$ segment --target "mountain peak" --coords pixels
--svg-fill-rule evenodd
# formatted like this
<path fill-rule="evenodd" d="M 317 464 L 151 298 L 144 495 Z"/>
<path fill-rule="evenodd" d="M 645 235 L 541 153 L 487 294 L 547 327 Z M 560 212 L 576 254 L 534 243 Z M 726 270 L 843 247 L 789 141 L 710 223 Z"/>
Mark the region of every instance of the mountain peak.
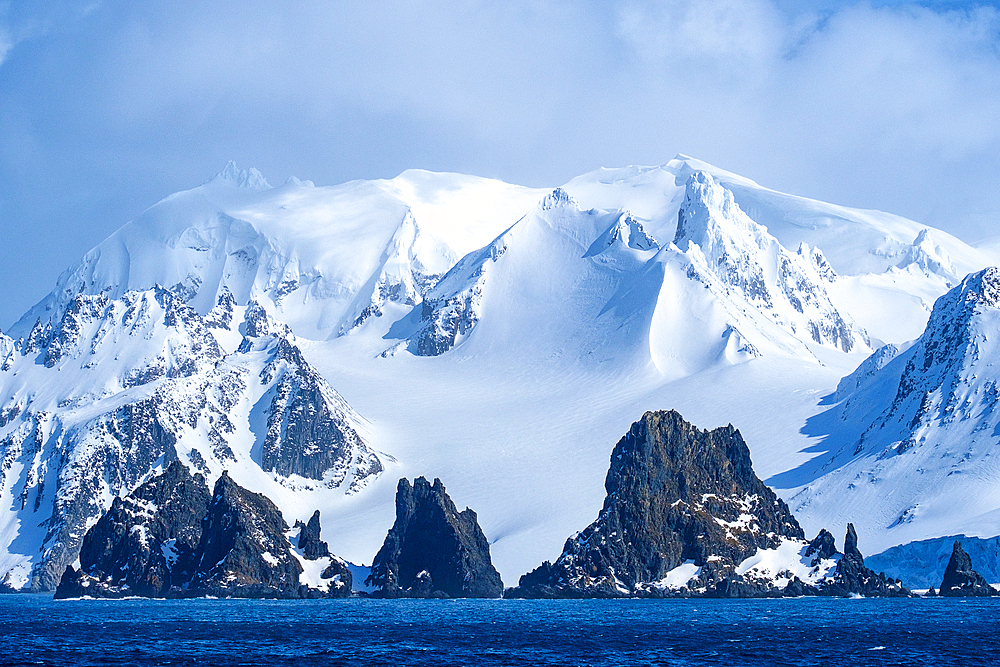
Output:
<path fill-rule="evenodd" d="M 994 307 L 1000 307 L 1000 270 L 996 267 L 990 267 L 967 277 L 962 283 L 961 288 L 968 301 L 974 301 L 983 306 Z"/>
<path fill-rule="evenodd" d="M 224 182 L 241 189 L 260 190 L 270 189 L 271 187 L 264 177 L 257 169 L 252 167 L 248 169 L 244 170 L 239 169 L 235 161 L 230 160 L 223 169 L 212 178 L 209 182 Z"/>
<path fill-rule="evenodd" d="M 737 205 L 731 192 L 720 184 L 712 175 L 704 171 L 695 171 L 689 177 L 686 183 L 685 198 L 679 212 L 678 223 L 673 242 L 682 250 L 686 250 L 687 241 L 699 246 L 707 253 L 713 245 L 719 241 L 718 237 L 759 233 L 763 228 L 748 217 Z"/>
<path fill-rule="evenodd" d="M 940 332 L 967 326 L 969 321 L 984 308 L 1000 308 L 1000 268 L 990 267 L 965 277 L 959 285 L 938 299 L 935 304 L 925 332 L 924 339 L 931 332 L 936 331 Z"/>
<path fill-rule="evenodd" d="M 957 274 L 953 263 L 947 251 L 935 242 L 932 237 L 929 229 L 924 228 L 917 235 L 911 246 L 905 249 L 902 260 L 896 266 L 904 269 L 912 264 L 927 273 L 933 273 L 949 278 L 955 278 Z"/>
<path fill-rule="evenodd" d="M 831 301 L 823 284 L 836 278 L 822 254 L 801 245 L 798 253 L 789 252 L 761 225 L 744 212 L 736 202 L 732 193 L 706 171 L 694 171 L 687 179 L 684 200 L 679 210 L 677 227 L 673 243 L 691 261 L 692 271 L 704 281 L 715 281 L 722 293 L 743 298 L 769 320 L 794 332 L 798 329 L 807 333 L 811 342 L 840 348 L 845 352 L 853 351 L 859 339 L 867 345 L 867 334 L 841 315 Z"/>
<path fill-rule="evenodd" d="M 556 208 L 560 208 L 572 206 L 577 206 L 576 200 L 567 192 L 561 188 L 555 188 L 552 192 L 545 196 L 541 201 L 539 205 L 541 210 L 550 210 Z"/>

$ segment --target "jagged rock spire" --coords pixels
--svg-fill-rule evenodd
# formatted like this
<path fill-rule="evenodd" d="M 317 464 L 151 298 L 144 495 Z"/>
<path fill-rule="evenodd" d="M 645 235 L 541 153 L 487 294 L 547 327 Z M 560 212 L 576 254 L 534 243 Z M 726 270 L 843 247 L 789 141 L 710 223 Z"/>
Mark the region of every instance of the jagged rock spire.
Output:
<path fill-rule="evenodd" d="M 422 477 L 417 477 L 412 486 L 406 478 L 399 479 L 396 497 L 396 519 L 382 547 L 374 558 L 371 573 L 366 582 L 378 589 L 378 595 L 386 597 L 453 597 L 492 598 L 501 596 L 503 589 L 501 580 L 490 559 L 489 544 L 480 527 L 475 512 L 468 508 L 460 513 L 438 478 L 432 484 Z"/>
<path fill-rule="evenodd" d="M 953 551 L 946 568 L 940 588 L 939 594 L 943 596 L 956 597 L 976 597 L 1000 595 L 999 591 L 989 585 L 985 578 L 973 569 L 971 558 L 964 550 L 960 541 L 954 541 Z"/>

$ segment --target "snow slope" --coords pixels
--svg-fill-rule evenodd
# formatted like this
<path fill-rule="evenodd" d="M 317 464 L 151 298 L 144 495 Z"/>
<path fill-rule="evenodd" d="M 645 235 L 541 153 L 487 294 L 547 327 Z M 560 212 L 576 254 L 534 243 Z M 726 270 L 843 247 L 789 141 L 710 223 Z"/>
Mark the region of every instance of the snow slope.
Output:
<path fill-rule="evenodd" d="M 990 256 L 945 234 L 888 214 L 859 211 L 776 193 L 698 161 L 681 157 L 659 167 L 598 170 L 554 190 L 536 190 L 473 177 L 412 171 L 393 179 L 322 188 L 294 181 L 272 189 L 258 173 L 228 167 L 211 182 L 167 198 L 115 233 L 59 278 L 56 288 L 0 339 L 0 456 L 4 457 L 0 521 L 0 572 L 21 586 L 53 559 L 53 545 L 61 541 L 63 561 L 93 513 L 137 485 L 169 455 L 166 442 L 213 481 L 226 466 L 237 483 L 270 496 L 289 520 L 305 520 L 319 507 L 330 550 L 354 562 L 370 562 L 392 521 L 395 484 L 399 476 L 442 478 L 458 505 L 473 506 L 492 545 L 494 562 L 507 584 L 559 549 L 566 534 L 599 511 L 610 449 L 644 410 L 674 408 L 704 428 L 733 423 L 744 433 L 758 473 L 786 498 L 817 477 L 829 435 L 818 428 L 840 383 L 882 342 L 902 344 L 921 335 L 932 303 L 969 270 L 985 267 Z M 318 475 L 307 461 L 311 446 L 286 426 L 310 419 L 309 402 L 327 406 L 356 453 Z M 140 453 L 117 438 L 76 437 L 139 403 L 153 407 L 161 428 Z M 843 530 L 843 515 L 816 501 L 795 510 L 807 533 Z M 876 551 L 902 534 L 853 514 L 864 544 Z M 71 484 L 65 458 L 94 470 L 89 485 Z M 140 300 L 151 308 L 142 327 L 127 325 L 125 315 Z M 938 525 L 916 523 L 906 538 L 931 537 Z M 166 314 L 168 301 L 185 322 L 179 329 Z M 884 490 L 867 501 L 890 507 Z M 383 473 L 361 474 L 374 459 Z M 221 440 L 235 460 L 215 454 Z M 221 391 L 231 403 L 203 399 Z M 233 430 L 215 427 L 224 414 Z M 366 484 L 346 494 L 360 474 Z"/>
<path fill-rule="evenodd" d="M 870 531 L 881 533 L 876 549 L 936 535 L 961 533 L 984 537 L 1000 534 L 1000 459 L 996 456 L 1000 425 L 1000 375 L 994 365 L 1000 339 L 1000 270 L 992 268 L 967 276 L 960 284 L 938 299 L 924 333 L 904 351 L 888 345 L 843 382 L 833 398 L 840 402 L 807 422 L 805 431 L 822 436 L 822 455 L 806 465 L 778 476 L 771 482 L 788 490 L 792 511 L 823 515 L 834 521 L 853 517 Z"/>
<path fill-rule="evenodd" d="M 563 187 L 585 206 L 628 209 L 657 239 L 674 237 L 679 210 L 684 201 L 686 181 L 698 170 L 709 174 L 732 194 L 735 201 L 750 218 L 763 227 L 786 248 L 796 250 L 803 244 L 821 250 L 840 279 L 828 290 L 838 310 L 849 313 L 875 339 L 886 342 L 909 340 L 920 334 L 934 300 L 969 272 L 1000 262 L 999 245 L 984 244 L 977 249 L 946 233 L 888 213 L 844 207 L 770 190 L 746 178 L 681 154 L 659 167 L 632 167 L 599 170 L 580 176 Z"/>

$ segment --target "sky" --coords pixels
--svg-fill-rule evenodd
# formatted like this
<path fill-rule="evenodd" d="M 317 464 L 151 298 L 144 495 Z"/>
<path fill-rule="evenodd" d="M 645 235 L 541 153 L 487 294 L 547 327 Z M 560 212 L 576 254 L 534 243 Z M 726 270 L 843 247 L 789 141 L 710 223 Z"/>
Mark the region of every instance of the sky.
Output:
<path fill-rule="evenodd" d="M 538 187 L 554 187 L 597 167 L 662 164 L 681 152 L 753 179 L 766 187 L 845 205 L 886 210 L 951 232 L 971 243 L 1000 237 L 1000 2 L 847 2 L 835 0 L 596 0 L 313 1 L 0 1 L 0 328 L 5 329 L 52 288 L 59 273 L 119 227 L 168 194 L 204 183 L 230 160 L 259 170 L 275 185 L 293 175 L 325 186 L 361 178 L 390 178 L 410 167 L 467 173 Z"/>

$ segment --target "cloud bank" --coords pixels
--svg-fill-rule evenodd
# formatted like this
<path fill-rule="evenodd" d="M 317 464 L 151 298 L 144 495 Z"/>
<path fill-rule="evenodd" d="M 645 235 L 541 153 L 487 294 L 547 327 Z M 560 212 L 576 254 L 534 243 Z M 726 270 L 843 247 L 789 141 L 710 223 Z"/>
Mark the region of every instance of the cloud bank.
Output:
<path fill-rule="evenodd" d="M 474 173 L 526 184 L 555 186 L 596 167 L 663 163 L 680 151 L 753 178 L 768 187 L 844 204 L 887 210 L 947 229 L 972 242 L 997 235 L 1000 207 L 1000 11 L 988 4 L 789 2 L 773 0 L 458 1 L 145 2 L 0 2 L 0 267 L 0 283 L 10 286 L 0 304 L 0 326 L 7 326 L 50 288 L 57 273 L 122 224 L 168 193 L 202 183 L 229 159 L 258 168 L 275 183 L 292 174 L 328 185 L 355 178 L 390 177 L 409 167 Z"/>

